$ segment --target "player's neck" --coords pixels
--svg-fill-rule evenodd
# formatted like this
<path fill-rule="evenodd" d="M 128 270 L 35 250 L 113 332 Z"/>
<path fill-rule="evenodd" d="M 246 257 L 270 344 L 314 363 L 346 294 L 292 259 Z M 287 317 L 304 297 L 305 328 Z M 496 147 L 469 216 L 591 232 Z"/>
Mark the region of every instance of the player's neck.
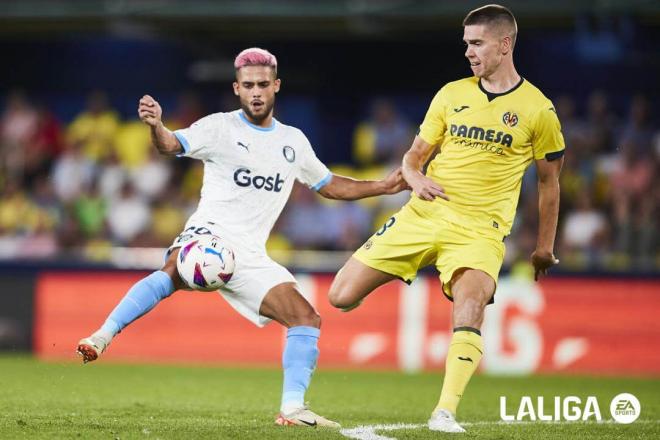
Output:
<path fill-rule="evenodd" d="M 490 76 L 480 78 L 481 86 L 487 91 L 493 93 L 503 93 L 509 91 L 519 83 L 521 78 L 512 64 L 508 66 L 502 66 Z"/>

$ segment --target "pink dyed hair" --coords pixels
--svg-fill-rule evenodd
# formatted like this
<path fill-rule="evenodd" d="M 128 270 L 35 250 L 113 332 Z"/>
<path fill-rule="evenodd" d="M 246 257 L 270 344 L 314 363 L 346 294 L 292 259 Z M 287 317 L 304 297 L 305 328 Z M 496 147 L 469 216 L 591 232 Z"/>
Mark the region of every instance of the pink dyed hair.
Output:
<path fill-rule="evenodd" d="M 245 66 L 267 66 L 272 68 L 277 73 L 277 60 L 275 56 L 266 50 L 261 48 L 253 47 L 244 50 L 237 55 L 234 62 L 234 66 L 237 71 Z"/>

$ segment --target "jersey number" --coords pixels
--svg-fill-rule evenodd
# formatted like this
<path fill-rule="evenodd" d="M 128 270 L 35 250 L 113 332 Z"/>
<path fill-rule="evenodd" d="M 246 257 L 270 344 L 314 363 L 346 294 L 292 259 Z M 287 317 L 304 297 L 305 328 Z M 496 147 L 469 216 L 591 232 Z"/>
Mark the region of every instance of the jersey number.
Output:
<path fill-rule="evenodd" d="M 396 220 L 395 217 L 391 217 L 381 228 L 377 233 L 376 231 L 376 235 L 380 236 L 384 234 L 388 228 L 389 228 L 394 224 Z"/>
<path fill-rule="evenodd" d="M 188 240 L 192 238 L 193 234 L 200 235 L 212 235 L 212 232 L 208 229 L 204 227 L 199 227 L 191 226 L 184 231 L 177 239 L 177 243 Z"/>

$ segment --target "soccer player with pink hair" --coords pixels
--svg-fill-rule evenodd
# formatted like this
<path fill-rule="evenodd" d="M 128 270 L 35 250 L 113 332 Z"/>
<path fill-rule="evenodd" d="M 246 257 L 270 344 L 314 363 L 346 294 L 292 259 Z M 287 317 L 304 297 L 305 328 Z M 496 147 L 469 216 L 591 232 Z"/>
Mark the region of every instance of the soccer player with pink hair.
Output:
<path fill-rule="evenodd" d="M 210 234 L 222 237 L 234 251 L 237 265 L 231 279 L 218 293 L 241 314 L 258 326 L 263 326 L 273 319 L 288 329 L 283 355 L 284 382 L 280 410 L 275 422 L 280 425 L 340 427 L 338 423 L 318 415 L 306 407 L 304 398 L 319 356 L 318 341 L 320 335 L 321 317 L 302 294 L 293 274 L 267 256 L 265 243 L 297 180 L 328 199 L 352 200 L 384 194 L 394 194 L 407 187 L 398 168 L 381 181 L 361 181 L 333 174 L 316 156 L 306 136 L 298 129 L 284 124 L 273 117 L 274 97 L 280 90 L 281 82 L 277 75 L 277 58 L 266 50 L 251 47 L 241 52 L 235 59 L 236 80 L 232 87 L 240 102 L 240 109 L 230 112 L 207 115 L 187 128 L 172 132 L 163 125 L 161 105 L 148 94 L 139 100 L 138 113 L 142 121 L 150 127 L 153 144 L 162 155 L 190 157 L 204 161 L 204 178 L 198 208 L 170 247 L 163 267 L 135 284 L 95 333 L 79 342 L 77 350 L 85 362 L 94 361 L 103 353 L 116 335 L 132 322 L 145 314 L 177 290 L 188 288 L 179 276 L 176 263 L 180 248 L 201 235 Z"/>

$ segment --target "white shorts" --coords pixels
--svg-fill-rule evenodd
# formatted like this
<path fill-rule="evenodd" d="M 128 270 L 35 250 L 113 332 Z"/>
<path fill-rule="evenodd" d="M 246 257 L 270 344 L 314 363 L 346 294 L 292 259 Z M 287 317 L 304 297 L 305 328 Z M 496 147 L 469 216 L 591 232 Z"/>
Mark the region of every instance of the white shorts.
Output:
<path fill-rule="evenodd" d="M 234 273 L 229 282 L 218 291 L 234 309 L 257 326 L 262 327 L 272 320 L 259 314 L 262 301 L 268 292 L 277 285 L 290 282 L 296 283 L 295 278 L 288 270 L 271 259 L 265 252 L 261 253 L 244 251 L 235 243 L 224 234 L 220 232 L 215 224 L 211 222 L 201 222 L 197 221 L 186 224 L 183 232 L 177 237 L 167 251 L 168 256 L 174 249 L 179 248 L 198 235 L 211 234 L 222 237 L 232 249 L 235 256 L 235 268 Z"/>

